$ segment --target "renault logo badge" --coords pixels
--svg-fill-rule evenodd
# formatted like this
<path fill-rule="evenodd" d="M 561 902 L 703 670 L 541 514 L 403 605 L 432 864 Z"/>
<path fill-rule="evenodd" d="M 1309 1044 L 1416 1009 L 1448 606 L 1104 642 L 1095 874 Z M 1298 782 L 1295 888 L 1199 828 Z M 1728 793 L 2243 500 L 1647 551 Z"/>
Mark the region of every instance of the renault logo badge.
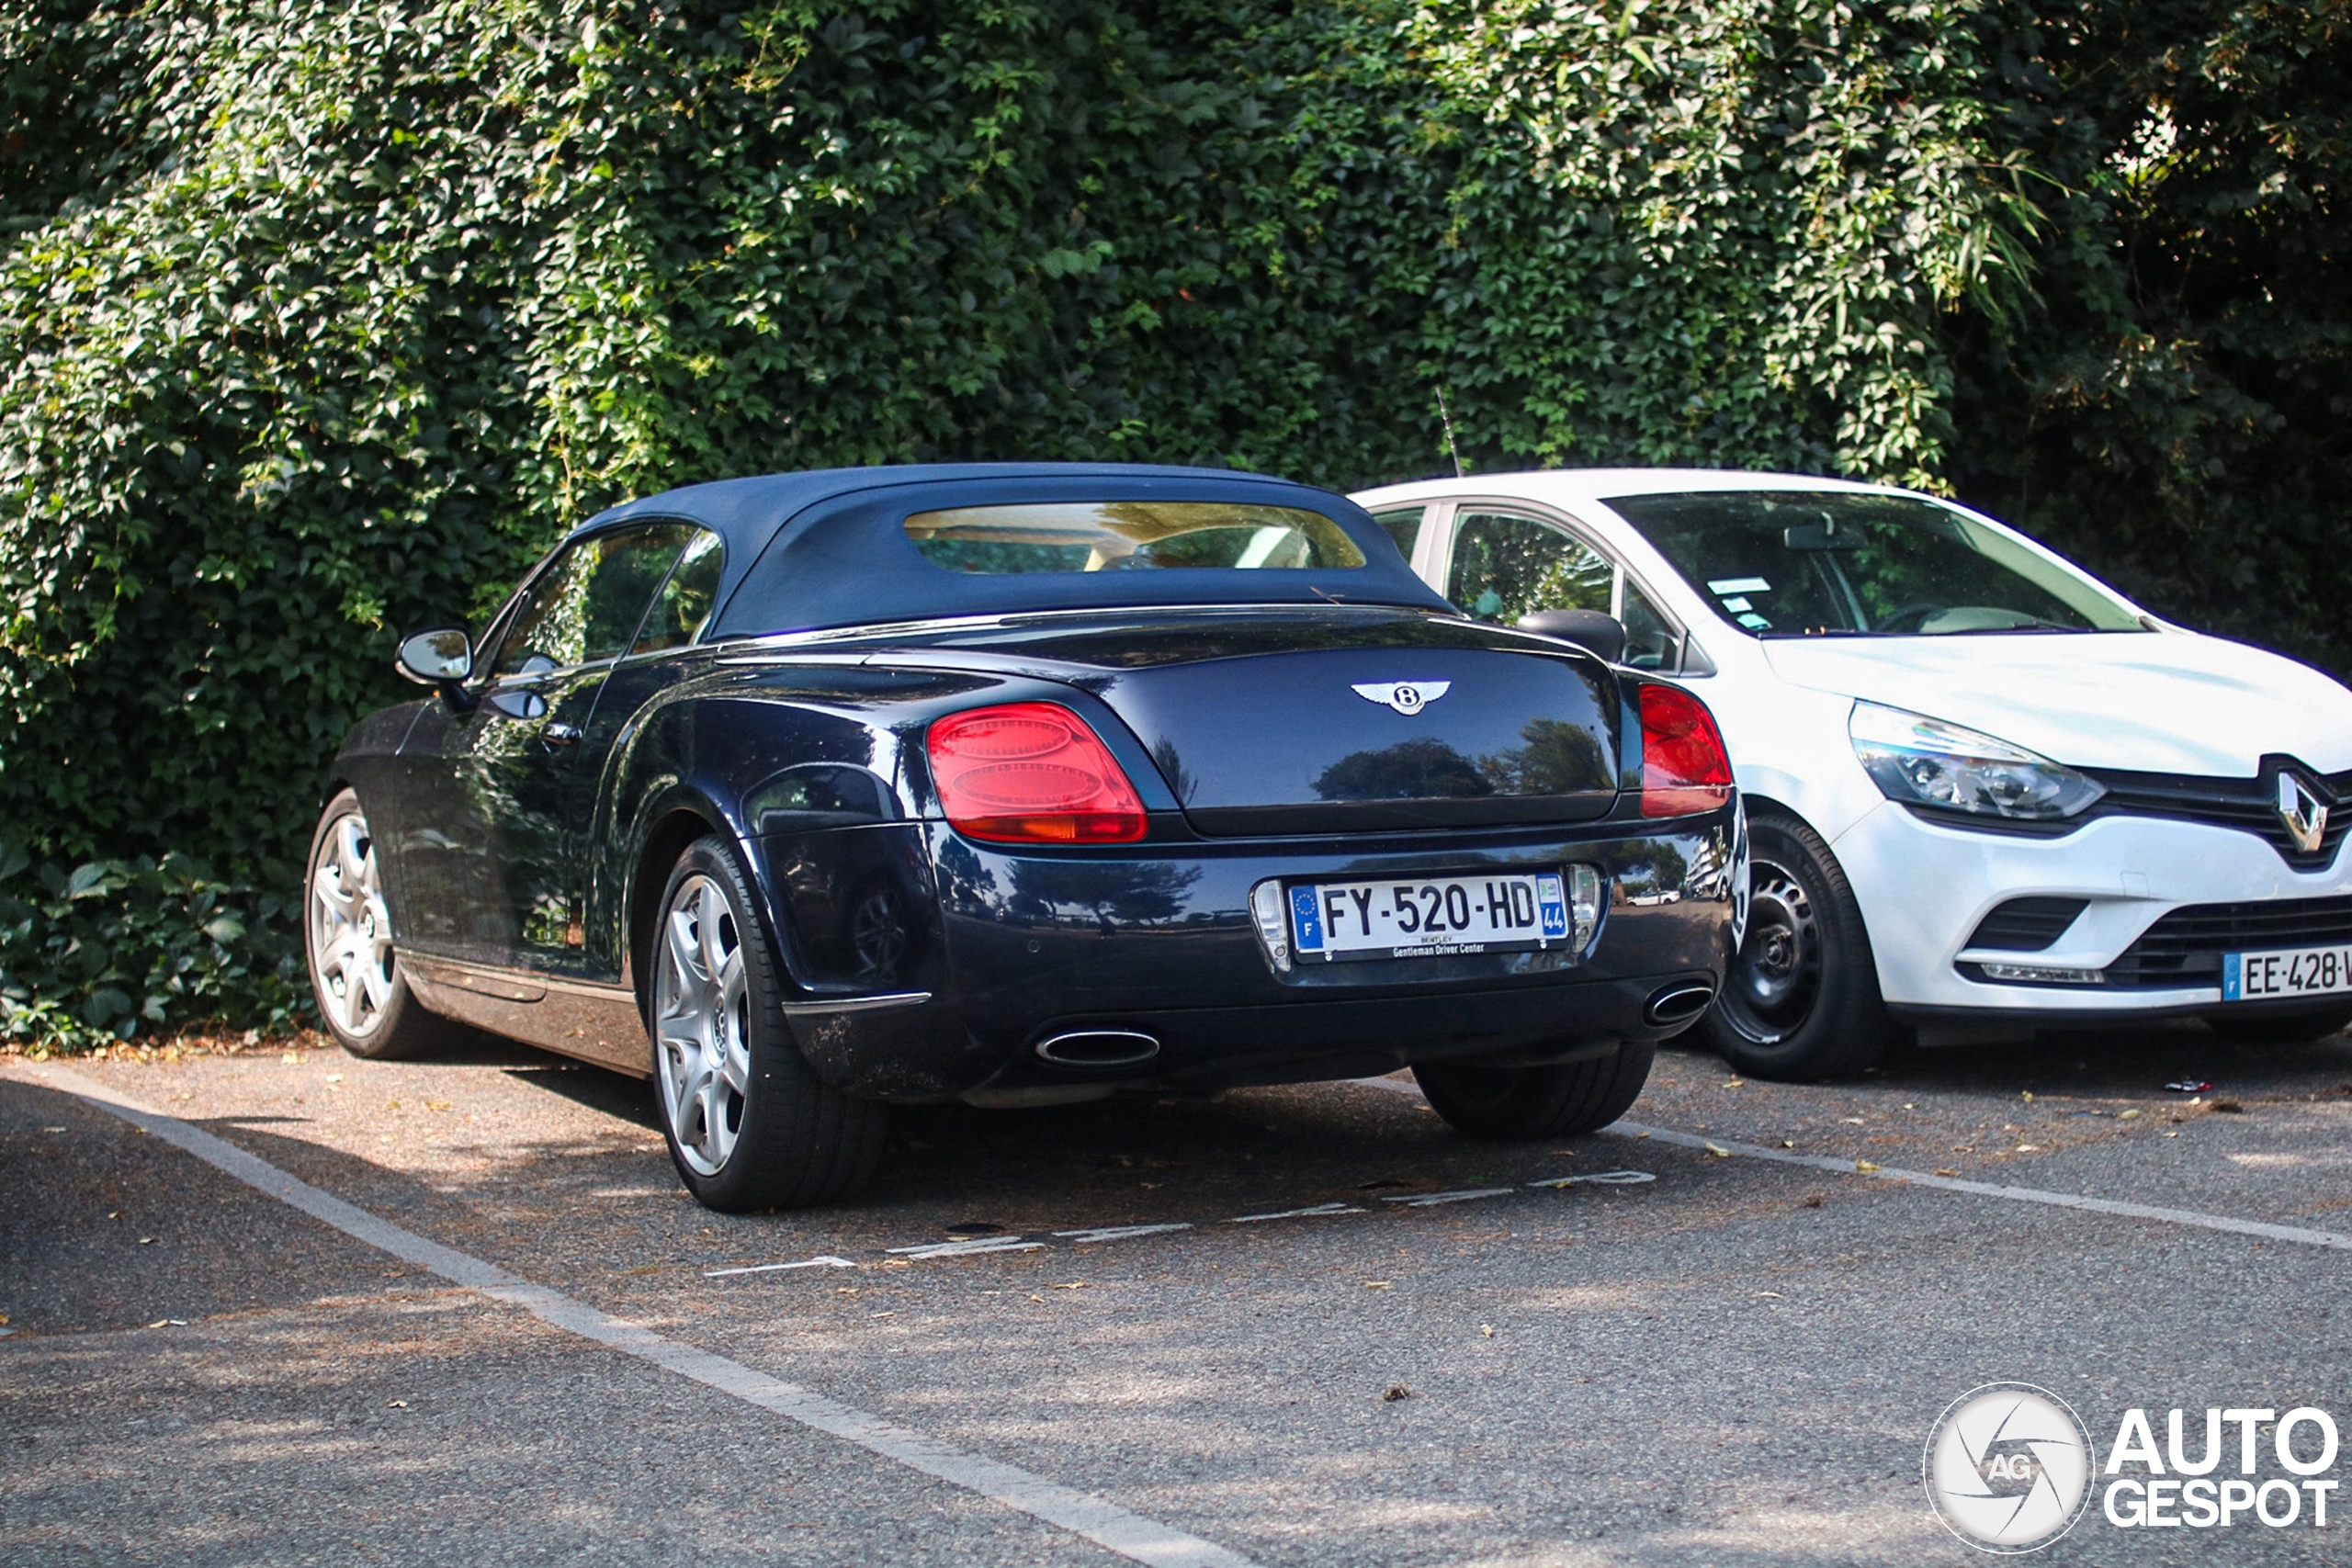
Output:
<path fill-rule="evenodd" d="M 2298 852 L 2308 855 L 2321 851 L 2328 818 L 2328 808 L 2307 784 L 2294 773 L 2281 769 L 2277 778 L 2277 811 Z"/>
<path fill-rule="evenodd" d="M 1451 682 L 1435 681 L 1386 683 L 1370 682 L 1354 684 L 1352 689 L 1366 700 L 1388 705 L 1400 715 L 1410 716 L 1443 696 L 1450 688 Z"/>

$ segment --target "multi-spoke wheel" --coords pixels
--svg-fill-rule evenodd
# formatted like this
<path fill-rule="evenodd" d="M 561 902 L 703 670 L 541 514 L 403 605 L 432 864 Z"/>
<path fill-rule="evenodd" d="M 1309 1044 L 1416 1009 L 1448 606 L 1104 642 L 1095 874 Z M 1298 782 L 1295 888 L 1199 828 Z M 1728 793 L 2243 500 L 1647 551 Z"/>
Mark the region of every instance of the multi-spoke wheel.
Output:
<path fill-rule="evenodd" d="M 1893 1030 L 1880 994 L 1866 929 L 1844 874 L 1826 843 L 1796 818 L 1770 809 L 1754 812 L 1749 824 L 1752 861 L 1750 905 L 1746 934 L 1717 1003 L 1701 1025 L 1709 1040 L 1736 1068 L 1762 1077 L 1807 1079 L 1854 1072 L 1882 1058 Z"/>
<path fill-rule="evenodd" d="M 455 1028 L 420 1005 L 400 971 L 390 910 L 384 897 L 377 846 L 355 792 L 345 790 L 330 802 L 316 829 L 309 861 L 305 926 L 306 954 L 313 991 L 323 1022 L 347 1051 L 367 1057 L 394 1057 L 418 1055 L 447 1043 Z"/>
<path fill-rule="evenodd" d="M 714 836 L 691 844 L 672 872 L 646 948 L 653 1074 L 667 1141 L 688 1190 L 708 1207 L 736 1212 L 806 1205 L 837 1199 L 865 1180 L 880 1151 L 886 1110 L 877 1102 L 854 1100 L 822 1083 L 810 1069 L 785 1023 L 780 969 L 752 901 L 752 891 L 726 843 Z"/>
<path fill-rule="evenodd" d="M 908 934 L 897 895 L 887 886 L 874 890 L 857 904 L 851 919 L 851 944 L 858 978 L 868 981 L 886 981 L 894 977 L 905 954 Z"/>
<path fill-rule="evenodd" d="M 698 872 L 673 887 L 663 922 L 655 991 L 656 1073 L 666 1119 L 680 1160 L 701 1177 L 714 1176 L 726 1165 L 741 1134 L 752 1071 L 742 936 L 718 881 Z"/>

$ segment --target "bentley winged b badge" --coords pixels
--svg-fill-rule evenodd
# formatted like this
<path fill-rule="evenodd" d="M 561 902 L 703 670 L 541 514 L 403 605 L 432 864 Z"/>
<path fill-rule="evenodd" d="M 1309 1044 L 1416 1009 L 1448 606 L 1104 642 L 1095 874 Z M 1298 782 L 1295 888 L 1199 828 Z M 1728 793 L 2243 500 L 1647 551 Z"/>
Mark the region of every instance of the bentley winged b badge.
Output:
<path fill-rule="evenodd" d="M 1400 715 L 1410 716 L 1443 696 L 1450 688 L 1451 682 L 1382 682 L 1355 683 L 1351 689 L 1367 700 L 1390 706 Z"/>

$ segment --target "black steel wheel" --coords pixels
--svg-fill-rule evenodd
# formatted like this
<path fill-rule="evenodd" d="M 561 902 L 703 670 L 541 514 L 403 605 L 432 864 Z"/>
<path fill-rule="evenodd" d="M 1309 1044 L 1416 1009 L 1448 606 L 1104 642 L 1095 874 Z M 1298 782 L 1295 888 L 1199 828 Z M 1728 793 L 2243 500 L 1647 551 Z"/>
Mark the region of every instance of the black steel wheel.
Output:
<path fill-rule="evenodd" d="M 1806 1080 L 1850 1075 L 1883 1059 L 1894 1031 L 1879 990 L 1867 931 L 1844 874 L 1826 843 L 1799 819 L 1768 808 L 1750 815 L 1751 890 L 1747 932 L 1717 1002 L 1702 1025 L 1710 1043 L 1736 1068 L 1758 1077 Z"/>

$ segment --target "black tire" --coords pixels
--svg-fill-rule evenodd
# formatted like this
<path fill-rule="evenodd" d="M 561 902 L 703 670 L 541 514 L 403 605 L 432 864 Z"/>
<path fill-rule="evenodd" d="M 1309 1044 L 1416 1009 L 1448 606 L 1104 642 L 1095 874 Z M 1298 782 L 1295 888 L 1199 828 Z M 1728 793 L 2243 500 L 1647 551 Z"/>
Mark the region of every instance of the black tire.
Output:
<path fill-rule="evenodd" d="M 303 911 L 306 966 L 322 1023 L 347 1053 L 368 1059 L 415 1059 L 458 1043 L 467 1033 L 465 1027 L 429 1010 L 415 995 L 400 965 L 390 929 L 390 911 L 373 880 L 373 840 L 356 792 L 345 788 L 327 804 L 315 829 L 306 867 Z M 353 929 L 375 946 L 375 956 L 347 964 L 337 962 L 336 904 L 322 892 L 322 874 L 343 890 L 355 843 L 369 874 L 343 893 L 350 907 L 366 906 Z M 379 999 L 360 977 L 364 968 L 372 968 L 381 994 Z M 345 824 L 352 825 L 356 840 L 344 840 Z"/>
<path fill-rule="evenodd" d="M 2204 1021 L 2216 1034 L 2232 1043 L 2254 1044 L 2287 1044 L 2314 1042 L 2337 1033 L 2352 1024 L 2352 1006 L 2335 1005 L 2274 1012 L 2206 1015 Z"/>
<path fill-rule="evenodd" d="M 715 835 L 690 844 L 668 875 L 645 959 L 647 1013 L 657 1107 L 672 1157 L 684 1185 L 707 1207 L 729 1213 L 804 1207 L 844 1199 L 867 1182 L 881 1155 L 888 1107 L 848 1096 L 819 1080 L 792 1038 L 783 1010 L 785 992 L 774 942 L 731 849 Z M 705 889 L 714 889 L 725 907 L 709 946 L 702 946 L 697 909 Z M 694 958 L 730 942 L 741 966 L 720 965 L 720 979 L 696 991 L 710 965 L 696 970 Z M 696 1035 L 706 1013 L 695 1011 L 689 992 L 717 1000 L 712 1029 Z M 670 946 L 682 899 L 695 940 Z M 729 998 L 723 976 L 740 972 L 740 996 Z M 730 1061 L 744 1081 L 733 1087 L 723 1077 Z M 709 1084 L 707 1097 L 696 1096 L 695 1082 Z"/>
<path fill-rule="evenodd" d="M 1702 1021 L 1703 1038 L 1739 1071 L 1759 1077 L 1803 1082 L 1848 1076 L 1882 1062 L 1896 1032 L 1879 990 L 1868 932 L 1847 879 L 1827 845 L 1802 820 L 1767 808 L 1750 816 L 1751 890 L 1747 928 L 1716 1004 Z"/>
<path fill-rule="evenodd" d="M 1615 1122 L 1632 1106 L 1645 1085 L 1656 1054 L 1653 1043 L 1624 1043 L 1608 1055 L 1554 1066 L 1493 1067 L 1469 1063 L 1417 1064 L 1412 1070 L 1427 1100 L 1449 1124 L 1468 1136 L 1504 1141 L 1551 1139 L 1590 1132 Z"/>

